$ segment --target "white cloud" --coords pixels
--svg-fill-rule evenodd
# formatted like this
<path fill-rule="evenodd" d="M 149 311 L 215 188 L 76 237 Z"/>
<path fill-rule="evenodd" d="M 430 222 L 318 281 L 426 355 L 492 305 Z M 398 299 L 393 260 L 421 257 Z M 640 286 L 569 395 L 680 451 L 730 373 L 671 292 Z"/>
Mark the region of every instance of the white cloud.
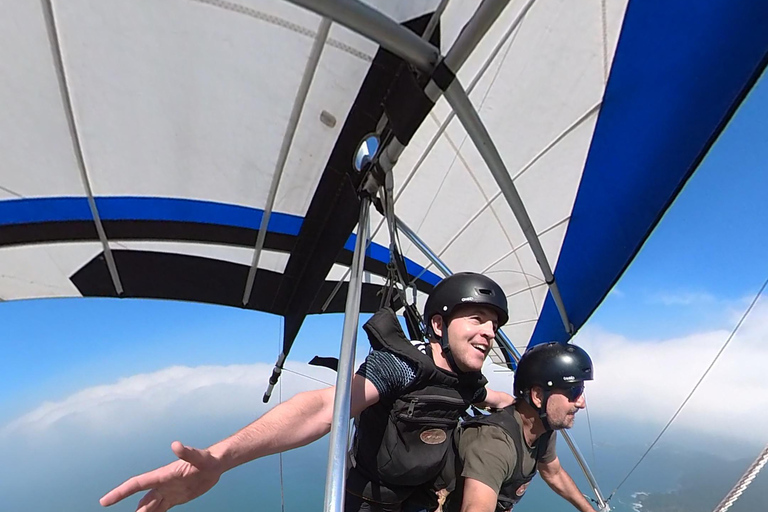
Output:
<path fill-rule="evenodd" d="M 277 402 L 279 389 L 275 388 L 271 402 L 263 405 L 262 398 L 273 365 L 263 364 L 244 365 L 185 367 L 181 366 L 171 367 L 152 373 L 135 375 L 110 384 L 84 389 L 58 402 L 45 402 L 30 412 L 12 421 L 0 429 L 0 437 L 45 433 L 59 426 L 73 426 L 84 431 L 105 434 L 135 430 L 147 424 L 148 418 L 210 417 L 255 412 L 259 415 Z M 282 395 L 286 399 L 303 390 L 321 388 L 326 384 L 287 372 L 280 378 L 283 384 Z M 335 374 L 326 369 L 305 365 L 286 365 L 304 375 L 323 381 L 333 381 Z"/>
<path fill-rule="evenodd" d="M 705 292 L 662 292 L 651 297 L 650 301 L 653 303 L 659 303 L 666 306 L 686 306 L 706 304 L 711 304 L 717 301 L 713 295 Z"/>
<path fill-rule="evenodd" d="M 663 340 L 634 340 L 594 328 L 586 328 L 580 332 L 575 342 L 590 352 L 595 366 L 595 380 L 587 387 L 591 415 L 661 426 L 666 424 L 710 364 L 730 334 L 729 330 L 703 332 L 683 337 Z M 754 309 L 674 423 L 672 428 L 680 427 L 752 441 L 764 442 L 764 432 L 768 431 L 768 381 L 764 377 L 764 366 L 768 360 L 768 304 L 759 304 Z M 733 318 L 734 326 L 740 313 Z"/>

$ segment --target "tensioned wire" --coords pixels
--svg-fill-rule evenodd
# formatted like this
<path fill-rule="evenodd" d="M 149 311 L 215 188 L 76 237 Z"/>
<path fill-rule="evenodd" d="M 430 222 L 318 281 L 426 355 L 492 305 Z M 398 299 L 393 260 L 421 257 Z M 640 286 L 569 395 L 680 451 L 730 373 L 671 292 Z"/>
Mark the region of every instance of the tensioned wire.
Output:
<path fill-rule="evenodd" d="M 281 506 L 281 512 L 285 512 L 284 486 L 283 469 L 283 454 L 281 450 L 279 453 L 279 478 L 280 484 Z M 283 322 L 280 322 L 280 334 L 278 337 L 278 352 L 279 354 L 283 344 L 284 331 Z M 282 385 L 283 379 L 279 379 L 278 396 L 279 404 L 282 404 Z"/>
<path fill-rule="evenodd" d="M 330 386 L 334 385 L 334 384 L 315 378 L 287 368 L 283 367 L 282 371 L 294 374 L 314 381 L 320 383 Z"/>
<path fill-rule="evenodd" d="M 285 512 L 284 480 L 283 467 L 283 453 L 279 451 L 278 455 L 279 475 L 281 502 L 281 512 Z M 323 384 L 330 385 L 331 384 L 298 372 L 283 367 L 282 370 Z M 281 321 L 280 334 L 278 337 L 278 351 L 280 351 L 282 346 L 284 332 L 283 331 L 283 326 Z M 278 383 L 278 396 L 279 404 L 282 404 L 282 385 L 283 379 L 280 379 Z"/>
<path fill-rule="evenodd" d="M 279 475 L 281 504 L 281 512 L 285 512 L 284 478 L 283 465 L 283 453 L 279 451 L 278 456 Z M 288 372 L 308 379 L 320 383 L 325 384 L 330 386 L 331 384 L 322 380 L 283 367 L 282 371 Z M 280 334 L 278 337 L 278 352 L 281 350 L 284 334 L 282 321 L 280 324 Z M 283 379 L 280 379 L 278 383 L 278 396 L 279 404 L 282 404 L 282 385 Z"/>
<path fill-rule="evenodd" d="M 586 399 L 586 393 L 585 396 L 585 410 L 587 418 L 588 427 L 591 445 L 592 465 L 594 468 L 596 465 L 595 451 L 594 447 L 593 434 L 589 412 L 589 408 Z"/>
<path fill-rule="evenodd" d="M 674 421 L 708 374 L 742 325 L 744 321 L 755 305 L 768 284 L 767 278 L 746 310 L 708 367 L 680 406 L 652 443 L 625 477 L 616 487 L 607 499 L 606 502 L 610 500 L 621 486 L 623 485 L 660 439 Z"/>

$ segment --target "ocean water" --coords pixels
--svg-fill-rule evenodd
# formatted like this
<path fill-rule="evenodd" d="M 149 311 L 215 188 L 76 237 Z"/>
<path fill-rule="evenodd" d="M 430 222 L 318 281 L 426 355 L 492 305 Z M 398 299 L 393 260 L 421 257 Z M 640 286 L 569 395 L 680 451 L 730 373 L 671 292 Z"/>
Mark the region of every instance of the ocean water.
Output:
<path fill-rule="evenodd" d="M 157 439 L 145 440 L 127 439 L 122 443 L 104 443 L 87 438 L 78 443 L 64 443 L 70 439 L 55 440 L 44 446 L 3 446 L 1 451 L 5 463 L 0 465 L 0 511 L 5 512 L 104 512 L 97 499 L 113 487 L 134 474 L 157 467 L 173 459 L 168 444 L 175 438 L 168 432 L 157 432 Z M 282 486 L 280 472 L 280 458 L 273 456 L 255 461 L 227 473 L 213 490 L 194 501 L 175 509 L 179 512 L 322 511 L 328 443 L 325 438 L 312 445 L 285 453 L 282 459 Z M 611 501 L 612 510 L 619 512 L 699 512 L 712 510 L 750 463 L 751 459 L 726 459 L 692 450 L 661 445 L 660 450 L 654 450 Z M 595 461 L 588 460 L 605 494 L 609 494 L 638 458 L 643 446 L 598 446 Z M 537 476 L 515 512 L 572 512 L 573 507 L 553 492 Z M 768 474 L 760 476 L 730 512 L 763 512 L 768 502 Z M 560 446 L 558 451 L 564 466 L 584 492 L 589 488 L 565 446 Z M 114 512 L 134 512 L 140 494 L 108 509 Z M 191 444 L 203 445 L 202 438 L 212 436 L 200 434 L 201 439 L 184 439 Z M 222 433 L 231 428 L 222 426 Z"/>

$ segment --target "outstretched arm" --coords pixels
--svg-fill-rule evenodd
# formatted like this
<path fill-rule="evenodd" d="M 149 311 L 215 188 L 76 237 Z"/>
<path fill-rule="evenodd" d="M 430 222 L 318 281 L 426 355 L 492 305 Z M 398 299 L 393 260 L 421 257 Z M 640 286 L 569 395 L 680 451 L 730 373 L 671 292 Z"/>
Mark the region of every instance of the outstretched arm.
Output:
<path fill-rule="evenodd" d="M 270 410 L 260 418 L 231 436 L 203 450 L 184 446 L 177 441 L 172 444 L 172 449 L 179 460 L 160 468 L 131 478 L 101 498 L 100 505 L 109 506 L 139 491 L 150 490 L 139 503 L 136 512 L 164 512 L 174 506 L 191 500 L 205 493 L 217 483 L 221 475 L 226 471 L 251 460 L 308 444 L 329 432 L 332 418 L 335 387 L 301 393 Z M 351 415 L 355 416 L 379 400 L 379 393 L 370 381 L 359 375 L 354 375 L 352 380 Z"/>
<path fill-rule="evenodd" d="M 594 512 L 594 509 L 580 491 L 572 479 L 562 467 L 557 456 L 553 461 L 546 463 L 539 463 L 538 468 L 545 482 L 558 494 L 570 502 L 575 507 L 582 512 Z"/>

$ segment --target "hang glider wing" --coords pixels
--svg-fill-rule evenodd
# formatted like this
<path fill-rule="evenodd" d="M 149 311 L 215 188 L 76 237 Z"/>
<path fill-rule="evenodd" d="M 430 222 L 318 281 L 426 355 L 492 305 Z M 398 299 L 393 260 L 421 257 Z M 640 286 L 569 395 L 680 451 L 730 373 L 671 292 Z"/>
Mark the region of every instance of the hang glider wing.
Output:
<path fill-rule="evenodd" d="M 403 60 L 336 22 L 324 38 L 321 17 L 281 0 L 70 1 L 53 3 L 4 1 L 0 29 L 0 300 L 79 296 L 142 297 L 198 301 L 267 311 L 284 317 L 286 354 L 307 314 L 343 311 L 346 284 L 332 294 L 349 266 L 357 228 L 360 176 L 352 169 L 353 153 L 363 137 L 376 131 L 385 116 L 410 140 L 394 169 L 397 214 L 453 269 L 486 272 L 500 283 L 510 298 L 511 320 L 506 330 L 516 345 L 568 337 L 543 274 L 516 219 L 480 155 L 442 98 L 433 106 L 414 90 L 413 70 Z M 614 284 L 765 67 L 768 51 L 768 7 L 762 0 L 689 3 L 682 0 L 588 2 L 512 1 L 457 73 L 501 153 L 557 280 L 570 323 L 578 330 Z M 364 265 L 371 276 L 362 293 L 362 311 L 376 310 L 389 259 L 388 235 L 374 216 L 373 240 Z M 420 35 L 427 27 L 440 1 L 380 0 L 365 2 Z M 442 13 L 430 42 L 446 54 L 479 2 L 455 1 Z M 441 278 L 424 255 L 404 241 L 407 268 L 418 289 L 425 293 Z M 261 250 L 256 247 L 263 216 L 270 215 Z"/>

